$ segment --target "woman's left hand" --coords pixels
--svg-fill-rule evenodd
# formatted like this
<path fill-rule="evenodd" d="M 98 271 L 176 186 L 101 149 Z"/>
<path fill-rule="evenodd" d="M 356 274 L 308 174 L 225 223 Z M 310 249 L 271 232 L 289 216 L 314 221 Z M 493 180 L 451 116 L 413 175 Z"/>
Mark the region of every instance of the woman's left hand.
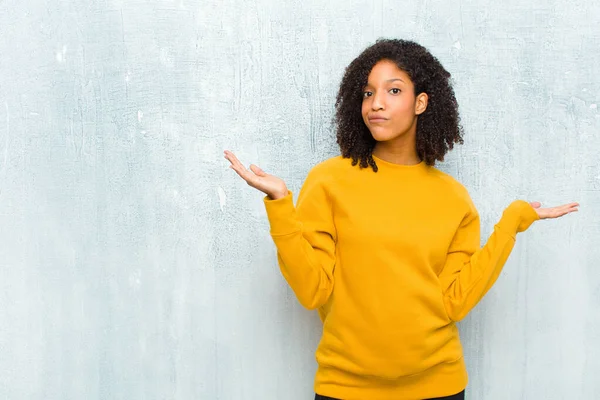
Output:
<path fill-rule="evenodd" d="M 541 219 L 558 218 L 568 214 L 572 212 L 578 212 L 579 203 L 571 203 L 555 207 L 547 208 L 541 208 L 541 202 L 530 202 L 530 203 L 537 213 Z"/>

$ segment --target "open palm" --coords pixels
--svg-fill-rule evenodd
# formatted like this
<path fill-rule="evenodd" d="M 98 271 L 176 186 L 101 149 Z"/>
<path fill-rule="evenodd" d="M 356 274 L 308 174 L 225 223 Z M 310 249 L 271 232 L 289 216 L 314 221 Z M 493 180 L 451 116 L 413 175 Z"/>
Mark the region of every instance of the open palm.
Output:
<path fill-rule="evenodd" d="M 530 203 L 537 213 L 541 219 L 558 218 L 570 213 L 578 211 L 579 204 L 574 202 L 559 206 L 555 207 L 547 208 L 541 208 L 541 202 L 532 202 Z"/>
<path fill-rule="evenodd" d="M 267 195 L 272 199 L 278 199 L 286 196 L 288 192 L 287 186 L 283 180 L 275 176 L 266 173 L 256 165 L 250 165 L 249 170 L 244 166 L 232 152 L 226 150 L 224 153 L 227 160 L 231 163 L 230 167 L 249 185 L 259 190 Z"/>

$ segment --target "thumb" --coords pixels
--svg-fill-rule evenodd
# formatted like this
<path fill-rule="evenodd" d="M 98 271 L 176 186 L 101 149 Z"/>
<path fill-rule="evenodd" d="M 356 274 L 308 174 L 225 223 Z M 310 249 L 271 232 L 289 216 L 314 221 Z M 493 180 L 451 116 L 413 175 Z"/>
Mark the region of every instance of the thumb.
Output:
<path fill-rule="evenodd" d="M 263 177 L 267 175 L 262 169 L 257 166 L 253 164 L 249 166 L 253 173 L 254 173 L 258 176 L 259 176 Z"/>
<path fill-rule="evenodd" d="M 540 202 L 534 201 L 535 202 L 530 202 L 530 205 L 534 208 L 536 209 L 541 207 L 541 203 Z"/>

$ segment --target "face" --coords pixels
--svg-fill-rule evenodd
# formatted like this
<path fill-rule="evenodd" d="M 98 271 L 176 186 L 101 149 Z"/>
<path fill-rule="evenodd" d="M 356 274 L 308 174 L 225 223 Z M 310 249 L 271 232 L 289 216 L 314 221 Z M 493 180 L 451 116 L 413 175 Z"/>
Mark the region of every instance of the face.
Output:
<path fill-rule="evenodd" d="M 404 140 L 409 139 L 414 140 L 416 136 L 417 116 L 425 111 L 427 104 L 427 97 L 425 93 L 415 96 L 413 84 L 407 73 L 398 68 L 394 62 L 387 60 L 382 60 L 375 65 L 368 76 L 368 83 L 363 91 L 362 114 L 363 120 L 375 140 L 379 142 L 391 141 L 399 139 Z"/>

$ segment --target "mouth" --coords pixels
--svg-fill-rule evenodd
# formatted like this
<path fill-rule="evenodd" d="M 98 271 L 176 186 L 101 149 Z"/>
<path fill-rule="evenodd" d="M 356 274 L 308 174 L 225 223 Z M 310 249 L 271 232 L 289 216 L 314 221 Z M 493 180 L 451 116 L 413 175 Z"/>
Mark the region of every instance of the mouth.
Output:
<path fill-rule="evenodd" d="M 373 117 L 375 118 L 370 118 L 368 119 L 370 123 L 381 123 L 387 121 L 387 119 L 379 117 Z"/>

